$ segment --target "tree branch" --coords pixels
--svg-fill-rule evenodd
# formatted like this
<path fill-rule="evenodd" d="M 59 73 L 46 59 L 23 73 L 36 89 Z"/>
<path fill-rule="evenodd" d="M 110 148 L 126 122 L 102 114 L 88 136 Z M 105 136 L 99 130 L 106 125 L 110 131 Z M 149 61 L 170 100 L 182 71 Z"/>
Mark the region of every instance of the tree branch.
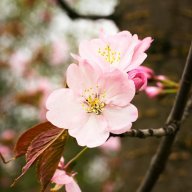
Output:
<path fill-rule="evenodd" d="M 188 117 L 192 112 L 192 94 L 191 92 L 190 97 L 188 100 L 187 105 L 185 109 L 183 114 L 182 121 L 183 121 L 188 118 Z"/>
<path fill-rule="evenodd" d="M 69 17 L 74 20 L 77 19 L 89 19 L 93 20 L 102 19 L 109 19 L 114 21 L 115 23 L 117 20 L 117 14 L 116 16 L 115 12 L 111 14 L 106 16 L 90 15 L 84 15 L 80 14 L 70 7 L 65 1 L 66 0 L 56 0 L 57 3 L 62 10 L 64 10 Z"/>
<path fill-rule="evenodd" d="M 153 129 L 152 128 L 148 129 L 132 129 L 129 131 L 125 133 L 119 135 L 113 134 L 109 135 L 112 137 L 136 137 L 140 138 L 153 137 L 160 137 L 169 135 L 173 135 L 174 133 L 178 131 L 179 127 L 179 124 L 175 123 L 177 122 L 173 122 L 170 124 L 165 126 L 165 127 Z"/>
<path fill-rule="evenodd" d="M 161 142 L 154 157 L 152 158 L 150 166 L 145 176 L 143 181 L 139 187 L 137 191 L 138 192 L 150 192 L 154 186 L 160 175 L 164 169 L 169 155 L 171 150 L 171 148 L 175 138 L 177 132 L 174 133 L 174 134 L 164 137 Z M 175 100 L 175 102 L 166 123 L 168 126 L 173 123 L 171 122 L 175 122 L 179 125 L 182 119 L 187 101 L 190 91 L 192 80 L 192 43 L 189 52 L 184 70 L 181 81 L 179 90 Z"/>

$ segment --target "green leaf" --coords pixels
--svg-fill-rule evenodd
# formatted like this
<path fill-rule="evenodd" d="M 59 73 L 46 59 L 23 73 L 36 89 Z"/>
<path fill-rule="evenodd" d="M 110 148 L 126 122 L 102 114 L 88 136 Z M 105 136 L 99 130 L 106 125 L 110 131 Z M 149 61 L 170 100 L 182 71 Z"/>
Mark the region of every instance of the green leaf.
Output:
<path fill-rule="evenodd" d="M 19 138 L 16 144 L 14 149 L 15 157 L 16 158 L 21 157 L 19 156 L 25 155 L 29 146 L 33 139 L 43 132 L 46 131 L 51 130 L 49 129 L 57 128 L 49 122 L 45 122 L 40 124 L 39 124 L 29 129 L 22 134 Z"/>

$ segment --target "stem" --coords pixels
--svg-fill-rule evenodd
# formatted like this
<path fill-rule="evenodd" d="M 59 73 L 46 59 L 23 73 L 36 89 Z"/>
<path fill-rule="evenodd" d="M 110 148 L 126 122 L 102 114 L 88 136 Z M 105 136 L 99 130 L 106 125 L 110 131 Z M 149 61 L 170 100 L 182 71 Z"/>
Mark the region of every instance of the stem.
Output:
<path fill-rule="evenodd" d="M 64 169 L 67 169 L 67 167 L 81 156 L 88 148 L 89 147 L 85 147 L 77 154 L 65 165 Z"/>
<path fill-rule="evenodd" d="M 162 91 L 161 94 L 173 94 L 178 92 L 178 89 L 166 89 Z"/>
<path fill-rule="evenodd" d="M 173 81 L 168 79 L 162 80 L 156 79 L 159 81 L 165 85 L 165 86 L 178 88 L 179 86 L 179 84 Z"/>
<path fill-rule="evenodd" d="M 138 192 L 149 192 L 152 190 L 160 175 L 163 171 L 165 167 L 168 158 L 171 151 L 171 148 L 177 133 L 176 131 L 173 135 L 169 135 L 162 139 L 162 140 L 158 148 L 156 153 L 152 159 L 151 162 L 150 166 L 142 182 L 137 191 Z M 188 98 L 190 91 L 192 80 L 192 43 L 189 52 L 184 70 L 181 81 L 180 87 L 173 106 L 169 116 L 166 124 L 170 124 L 174 122 L 178 124 L 179 125 L 182 119 L 185 108 Z"/>

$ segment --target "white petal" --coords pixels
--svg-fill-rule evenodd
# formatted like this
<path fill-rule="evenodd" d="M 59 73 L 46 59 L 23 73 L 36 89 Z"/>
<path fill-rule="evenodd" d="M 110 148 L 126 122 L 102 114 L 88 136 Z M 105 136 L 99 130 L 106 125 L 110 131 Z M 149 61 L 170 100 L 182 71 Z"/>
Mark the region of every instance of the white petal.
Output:
<path fill-rule="evenodd" d="M 64 170 L 61 170 L 57 169 L 54 174 L 51 180 L 52 182 L 57 184 L 59 185 L 63 185 L 71 183 L 73 179 L 72 177 L 68 176 Z"/>
<path fill-rule="evenodd" d="M 65 185 L 66 192 L 81 192 L 81 190 L 78 185 L 74 180 L 74 178 L 71 183 Z"/>
<path fill-rule="evenodd" d="M 109 131 L 105 130 L 107 129 L 107 124 L 106 122 L 101 115 L 99 115 L 91 114 L 88 120 L 82 127 L 74 129 L 70 129 L 69 132 L 70 135 L 76 138 L 79 145 L 82 146 L 86 146 L 92 148 L 92 147 L 96 147 L 103 144 L 107 139 L 109 136 Z"/>
<path fill-rule="evenodd" d="M 108 121 L 109 131 L 113 133 L 119 134 L 123 133 L 127 131 L 131 128 L 132 124 L 138 117 L 138 113 L 137 109 L 134 105 L 130 104 L 128 106 L 124 107 L 106 107 L 104 111 L 103 110 L 103 114 L 106 120 Z"/>
<path fill-rule="evenodd" d="M 46 115 L 48 121 L 49 121 L 56 126 L 63 128 L 69 129 L 72 125 L 77 117 L 84 113 L 86 114 L 82 107 L 80 102 L 76 96 L 75 96 L 71 90 L 67 89 L 58 89 L 60 90 L 56 90 L 49 96 L 47 101 L 46 104 L 47 109 L 49 110 Z"/>

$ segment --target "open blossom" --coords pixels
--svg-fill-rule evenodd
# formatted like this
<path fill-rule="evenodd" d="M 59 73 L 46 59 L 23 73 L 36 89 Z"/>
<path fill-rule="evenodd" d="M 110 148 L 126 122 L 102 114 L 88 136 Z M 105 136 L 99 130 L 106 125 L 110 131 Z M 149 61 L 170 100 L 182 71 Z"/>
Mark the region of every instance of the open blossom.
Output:
<path fill-rule="evenodd" d="M 53 124 L 58 127 L 68 129 L 71 136 L 75 137 L 80 146 L 96 147 L 105 143 L 110 133 L 119 134 L 126 132 L 131 128 L 132 124 L 138 117 L 138 112 L 136 107 L 130 103 L 135 94 L 135 87 L 133 81 L 128 79 L 126 73 L 123 73 L 117 69 L 112 72 L 103 73 L 99 68 L 93 68 L 87 61 L 83 61 L 78 64 L 72 64 L 68 67 L 67 74 L 67 83 L 69 88 L 65 88 L 56 90 L 49 96 L 46 105 L 48 111 L 46 115 L 47 119 Z"/>
<path fill-rule="evenodd" d="M 147 85 L 147 77 L 146 73 L 141 70 L 137 68 L 137 69 L 132 70 L 129 72 L 128 73 L 128 78 L 133 80 L 135 85 L 136 91 L 141 91 L 145 89 Z"/>
<path fill-rule="evenodd" d="M 64 158 L 62 157 L 60 161 L 58 166 L 59 168 L 58 170 L 57 168 L 51 180 L 53 184 L 54 182 L 56 185 L 54 189 L 55 189 L 59 190 L 62 186 L 66 186 L 65 187 L 66 192 L 81 192 L 81 191 L 78 185 L 74 179 L 75 174 L 69 175 L 68 175 L 64 169 Z"/>
<path fill-rule="evenodd" d="M 107 36 L 103 34 L 100 38 L 82 42 L 79 47 L 79 51 L 80 57 L 81 57 L 90 61 L 95 65 L 95 64 L 100 66 L 104 71 L 110 71 L 116 68 L 120 69 L 122 71 L 127 72 L 136 68 L 143 63 L 147 56 L 145 52 L 149 47 L 152 41 L 153 41 L 151 37 L 147 37 L 142 40 L 139 40 L 137 34 L 133 35 L 129 32 L 127 31 L 123 31 L 113 35 Z"/>

